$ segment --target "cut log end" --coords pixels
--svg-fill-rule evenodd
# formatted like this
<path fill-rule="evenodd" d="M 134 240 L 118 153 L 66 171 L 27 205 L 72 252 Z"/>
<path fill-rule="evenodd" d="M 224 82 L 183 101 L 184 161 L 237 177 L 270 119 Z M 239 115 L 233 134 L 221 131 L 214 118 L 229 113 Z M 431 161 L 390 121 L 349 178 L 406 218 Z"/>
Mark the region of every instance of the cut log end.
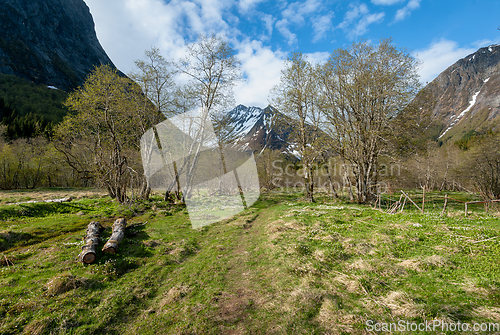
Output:
<path fill-rule="evenodd" d="M 96 254 L 94 252 L 90 252 L 85 254 L 81 257 L 81 261 L 86 264 L 90 264 L 94 262 L 96 259 Z"/>
<path fill-rule="evenodd" d="M 109 239 L 104 246 L 102 250 L 103 252 L 111 254 L 115 254 L 118 250 L 118 246 L 123 240 L 125 236 L 126 220 L 123 218 L 118 218 L 114 223 L 112 227 L 112 234 Z"/>
<path fill-rule="evenodd" d="M 116 254 L 117 250 L 116 251 L 115 247 L 110 246 L 106 247 L 106 246 L 101 250 L 104 252 L 110 254 Z"/>

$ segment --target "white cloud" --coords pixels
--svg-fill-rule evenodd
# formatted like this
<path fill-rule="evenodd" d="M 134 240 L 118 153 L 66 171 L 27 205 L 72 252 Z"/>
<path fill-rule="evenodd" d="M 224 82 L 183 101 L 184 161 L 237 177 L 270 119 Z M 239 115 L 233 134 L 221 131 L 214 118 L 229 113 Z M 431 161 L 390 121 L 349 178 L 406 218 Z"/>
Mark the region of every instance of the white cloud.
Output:
<path fill-rule="evenodd" d="M 403 20 L 410 15 L 412 11 L 420 7 L 420 4 L 421 0 L 410 0 L 406 6 L 396 12 L 395 19 L 393 20 L 398 21 L 399 21 Z"/>
<path fill-rule="evenodd" d="M 261 36 L 261 40 L 269 40 L 272 36 L 274 24 L 275 24 L 276 20 L 272 15 L 265 14 L 261 14 L 260 19 L 264 22 L 264 26 L 266 31 L 266 33 Z"/>
<path fill-rule="evenodd" d="M 251 10 L 257 5 L 262 2 L 267 0 L 240 0 L 238 3 L 239 8 L 242 13 L 245 13 Z"/>
<path fill-rule="evenodd" d="M 372 3 L 376 5 L 381 5 L 388 6 L 396 4 L 401 2 L 404 0 L 371 0 Z"/>
<path fill-rule="evenodd" d="M 281 52 L 273 52 L 270 48 L 263 46 L 260 41 L 248 41 L 240 43 L 237 47 L 238 52 L 237 57 L 242 63 L 242 69 L 243 73 L 246 78 L 244 82 L 238 83 L 234 89 L 236 103 L 248 106 L 254 106 L 263 108 L 267 106 L 268 96 L 270 91 L 275 85 L 279 84 L 281 72 L 284 66 L 283 60 L 286 58 L 286 54 Z"/>
<path fill-rule="evenodd" d="M 279 51 L 273 51 L 268 47 L 264 47 L 261 42 L 246 40 L 240 43 L 237 38 L 242 36 L 235 28 L 229 28 L 230 15 L 224 13 L 228 7 L 228 1 L 220 0 L 172 0 L 168 3 L 162 0 L 84 0 L 91 9 L 94 18 L 97 34 L 102 46 L 119 69 L 126 73 L 131 72 L 134 67 L 134 60 L 143 58 L 144 52 L 154 46 L 159 47 L 166 59 L 178 59 L 184 55 L 186 45 L 200 33 L 225 33 L 235 47 L 238 57 L 242 63 L 242 70 L 247 80 L 235 86 L 235 102 L 253 106 L 266 107 L 269 91 L 274 85 L 278 84 L 285 54 Z M 275 19 L 269 15 L 264 18 L 265 26 L 269 35 L 271 35 Z"/>
<path fill-rule="evenodd" d="M 283 17 L 295 23 L 299 24 L 304 22 L 304 17 L 318 11 L 322 5 L 321 0 L 307 0 L 304 2 L 295 2 L 288 5 L 286 9 L 282 13 Z"/>
<path fill-rule="evenodd" d="M 500 44 L 500 37 L 494 40 L 486 39 L 476 41 L 471 44 L 473 46 L 477 48 L 477 49 L 481 48 L 495 44 Z"/>
<path fill-rule="evenodd" d="M 172 0 L 167 2 L 163 0 L 84 0 L 91 9 L 94 20 L 99 41 L 117 67 L 126 73 L 133 69 L 135 59 L 142 58 L 144 51 L 154 46 L 160 47 L 166 58 L 178 59 L 183 53 L 186 43 L 193 40 L 200 34 L 222 33 L 230 38 L 241 33 L 232 24 L 238 19 L 227 11 L 234 5 L 233 1 L 217 0 Z"/>
<path fill-rule="evenodd" d="M 325 37 L 326 33 L 332 30 L 333 29 L 332 24 L 333 12 L 326 15 L 315 17 L 312 24 L 314 31 L 315 34 L 313 38 L 313 42 L 317 42 L 321 40 Z"/>
<path fill-rule="evenodd" d="M 350 35 L 355 37 L 360 36 L 364 34 L 368 31 L 368 26 L 373 23 L 377 23 L 383 21 L 384 17 L 385 17 L 385 13 L 381 13 L 375 14 L 371 14 L 364 16 L 350 33 Z"/>
<path fill-rule="evenodd" d="M 306 18 L 316 12 L 320 11 L 322 4 L 320 0 L 307 0 L 304 2 L 296 2 L 288 4 L 281 14 L 283 18 L 276 23 L 276 27 L 281 34 L 288 40 L 288 44 L 291 45 L 295 44 L 297 41 L 297 35 L 291 31 L 290 26 L 301 26 L 305 24 Z"/>
<path fill-rule="evenodd" d="M 360 6 L 351 5 L 351 9 L 344 15 L 344 20 L 337 26 L 347 32 L 347 36 L 351 39 L 354 39 L 364 34 L 368 31 L 368 26 L 373 23 L 378 23 L 384 20 L 385 14 L 384 12 L 379 13 L 375 14 L 370 14 L 368 7 L 364 4 L 358 5 Z"/>
<path fill-rule="evenodd" d="M 358 6 L 351 6 L 350 10 L 346 12 L 343 22 L 342 22 L 337 26 L 342 29 L 347 29 L 352 23 L 355 20 L 361 16 L 368 13 L 369 12 L 367 6 L 364 4 L 362 4 Z"/>
<path fill-rule="evenodd" d="M 419 68 L 419 74 L 423 83 L 430 82 L 441 73 L 460 59 L 476 51 L 474 48 L 459 47 L 457 43 L 449 40 L 441 39 L 442 40 L 432 43 L 428 48 L 421 50 L 414 51 L 414 56 L 422 62 L 421 66 Z"/>
<path fill-rule="evenodd" d="M 276 24 L 276 27 L 281 34 L 288 40 L 287 44 L 291 45 L 295 44 L 297 41 L 297 35 L 291 32 L 291 31 L 288 27 L 290 23 L 289 23 L 287 19 L 281 19 L 283 20 L 279 20 Z"/>
<path fill-rule="evenodd" d="M 330 55 L 330 53 L 328 52 L 316 52 L 314 53 L 309 53 L 305 54 L 305 55 L 310 63 L 314 65 L 323 63 L 327 61 Z"/>

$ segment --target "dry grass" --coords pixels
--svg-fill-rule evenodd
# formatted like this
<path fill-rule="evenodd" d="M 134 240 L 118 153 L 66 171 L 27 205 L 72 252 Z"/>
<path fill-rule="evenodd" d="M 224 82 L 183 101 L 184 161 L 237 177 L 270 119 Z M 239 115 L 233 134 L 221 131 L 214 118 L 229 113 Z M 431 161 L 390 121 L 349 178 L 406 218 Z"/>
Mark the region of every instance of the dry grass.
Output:
<path fill-rule="evenodd" d="M 355 329 L 355 325 L 364 322 L 364 319 L 358 315 L 349 314 L 347 311 L 338 309 L 336 299 L 332 297 L 325 297 L 318 314 L 316 320 L 321 326 L 328 330 L 327 334 L 343 334 L 347 333 L 352 334 L 356 333 L 363 334 L 367 333 L 365 330 Z"/>
<path fill-rule="evenodd" d="M 187 285 L 178 285 L 180 286 L 175 286 L 170 289 L 165 295 L 162 299 L 159 304 L 160 309 L 164 309 L 169 307 L 167 306 L 181 299 L 187 295 L 191 290 L 189 286 Z"/>
<path fill-rule="evenodd" d="M 486 296 L 489 294 L 488 290 L 482 287 L 478 286 L 477 279 L 465 278 L 463 282 L 459 284 L 465 292 L 471 293 L 475 295 Z"/>
<path fill-rule="evenodd" d="M 53 320 L 49 317 L 45 317 L 47 318 L 40 319 L 36 319 L 29 323 L 24 329 L 22 334 L 37 335 L 46 334 L 50 325 L 52 321 Z"/>
<path fill-rule="evenodd" d="M 420 316 L 422 313 L 422 308 L 414 303 L 412 299 L 405 293 L 400 291 L 390 291 L 386 296 L 382 298 L 380 302 L 391 310 L 391 315 L 395 316 L 407 318 L 414 318 Z"/>
<path fill-rule="evenodd" d="M 77 189 L 73 189 L 35 190 L 22 190 L 4 191 L 0 192 L 0 203 L 7 204 L 26 201 L 42 201 L 52 199 L 58 199 L 71 197 L 72 199 L 93 198 L 106 196 L 107 192 L 103 189 L 96 188 L 90 189 L 86 188 L 81 190 Z"/>
<path fill-rule="evenodd" d="M 333 277 L 333 281 L 337 282 L 343 285 L 344 288 L 350 293 L 354 293 L 361 294 L 363 293 L 363 289 L 361 285 L 358 280 L 347 275 L 343 274 Z"/>
<path fill-rule="evenodd" d="M 476 308 L 474 311 L 474 315 L 480 317 L 487 319 L 491 321 L 500 321 L 500 308 L 496 307 L 488 307 L 484 306 L 482 307 Z"/>
<path fill-rule="evenodd" d="M 426 264 L 438 267 L 442 267 L 448 264 L 448 262 L 446 258 L 442 256 L 438 255 L 433 255 L 424 259 L 424 261 Z"/>
<path fill-rule="evenodd" d="M 406 269 L 415 271 L 420 272 L 424 271 L 423 267 L 423 263 L 420 260 L 416 259 L 408 259 L 396 264 Z"/>
<path fill-rule="evenodd" d="M 366 271 L 373 271 L 374 269 L 372 265 L 366 261 L 362 259 L 358 259 L 353 262 L 353 263 L 349 265 L 349 269 L 361 270 Z"/>
<path fill-rule="evenodd" d="M 66 292 L 77 288 L 85 284 L 86 280 L 82 278 L 78 278 L 75 276 L 66 273 L 66 274 L 57 275 L 51 279 L 46 283 L 44 287 L 46 291 L 45 294 L 49 296 L 54 296 L 62 294 Z"/>
<path fill-rule="evenodd" d="M 425 271 L 428 266 L 439 267 L 447 266 L 449 263 L 445 257 L 438 255 L 433 255 L 428 257 L 422 258 L 418 258 L 408 259 L 396 264 L 406 269 L 421 272 Z"/>

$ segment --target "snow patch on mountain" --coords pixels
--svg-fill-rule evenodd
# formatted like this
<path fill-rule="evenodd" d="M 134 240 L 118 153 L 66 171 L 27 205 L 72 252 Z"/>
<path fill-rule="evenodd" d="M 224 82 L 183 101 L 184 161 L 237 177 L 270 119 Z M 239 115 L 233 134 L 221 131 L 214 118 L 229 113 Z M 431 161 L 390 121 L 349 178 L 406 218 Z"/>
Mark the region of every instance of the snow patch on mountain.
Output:
<path fill-rule="evenodd" d="M 232 136 L 241 139 L 249 134 L 258 121 L 263 117 L 264 111 L 257 107 L 250 107 L 248 108 L 242 105 L 240 105 L 230 112 L 230 116 L 232 121 Z"/>
<path fill-rule="evenodd" d="M 458 116 L 443 133 L 439 138 L 442 138 L 452 127 L 458 123 L 465 114 L 471 110 L 471 109 L 475 104 L 477 100 L 477 98 L 481 91 L 479 91 L 475 94 L 474 94 L 471 101 L 469 101 L 469 105 L 465 110 L 461 112 Z"/>

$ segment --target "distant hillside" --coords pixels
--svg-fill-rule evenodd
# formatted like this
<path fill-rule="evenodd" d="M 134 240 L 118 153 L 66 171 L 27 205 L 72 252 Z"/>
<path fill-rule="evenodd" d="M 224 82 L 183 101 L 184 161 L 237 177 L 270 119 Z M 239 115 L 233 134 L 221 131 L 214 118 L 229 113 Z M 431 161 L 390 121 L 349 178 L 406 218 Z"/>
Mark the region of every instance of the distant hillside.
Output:
<path fill-rule="evenodd" d="M 476 133 L 482 133 L 489 130 L 496 131 L 500 129 L 500 45 L 493 45 L 482 49 L 458 61 L 447 69 L 426 87 L 430 95 L 425 98 L 433 100 L 431 110 L 424 112 L 429 112 L 434 123 L 439 125 L 437 139 L 444 142 L 450 140 L 455 141 L 466 139 Z M 422 100 L 421 106 L 426 105 Z"/>
<path fill-rule="evenodd" d="M 42 134 L 49 136 L 54 125 L 61 121 L 67 113 L 67 109 L 62 105 L 67 96 L 66 92 L 54 88 L 50 88 L 42 84 L 36 84 L 22 78 L 11 75 L 0 74 L 0 119 L 5 126 L 4 135 L 7 139 L 15 139 L 19 137 L 27 138 Z"/>
<path fill-rule="evenodd" d="M 56 87 L 66 91 L 74 89 L 83 83 L 88 73 L 97 64 L 113 64 L 101 46 L 97 38 L 94 27 L 94 23 L 88 7 L 83 0 L 1 0 L 0 5 L 0 25 L 2 33 L 0 37 L 0 73 L 19 76 L 34 82 Z"/>

